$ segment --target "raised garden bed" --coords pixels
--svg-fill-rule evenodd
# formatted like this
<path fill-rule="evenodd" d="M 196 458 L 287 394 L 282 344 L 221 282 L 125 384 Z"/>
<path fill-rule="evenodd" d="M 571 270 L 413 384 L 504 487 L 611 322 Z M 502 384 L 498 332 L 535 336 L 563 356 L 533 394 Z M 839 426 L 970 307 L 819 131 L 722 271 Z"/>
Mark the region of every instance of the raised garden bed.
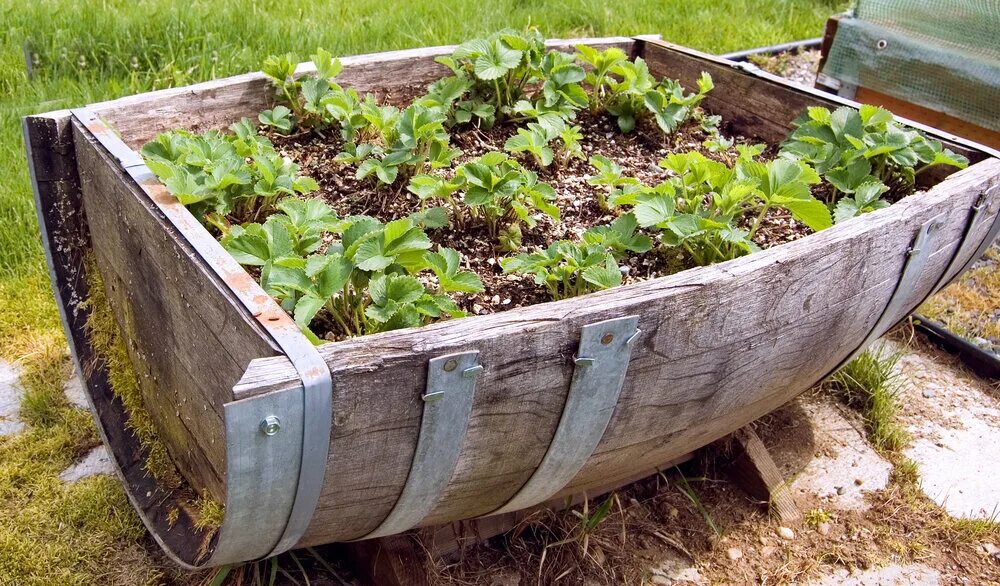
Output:
<path fill-rule="evenodd" d="M 1000 161 L 978 145 L 921 128 L 973 163 L 960 172 L 940 166 L 919 176 L 927 191 L 816 233 L 715 265 L 676 270 L 665 266 L 641 275 L 633 264 L 622 286 L 552 302 L 499 289 L 487 297 L 460 297 L 464 309 L 479 315 L 347 339 L 333 327 L 317 332 L 338 341 L 314 345 L 285 311 L 151 172 L 137 150 L 164 131 L 221 129 L 274 106 L 275 92 L 264 74 L 247 75 L 26 118 L 24 127 L 57 299 L 102 432 L 117 462 L 131 498 L 153 535 L 181 564 L 214 565 L 257 558 L 296 546 L 369 538 L 531 507 L 567 495 L 599 491 L 634 480 L 758 418 L 819 381 L 966 268 L 996 231 L 1000 194 Z M 807 107 L 855 104 L 734 67 L 733 63 L 652 39 L 615 38 L 548 42 L 565 51 L 582 42 L 598 48 L 616 47 L 645 60 L 653 77 L 677 79 L 691 92 L 704 71 L 715 81 L 700 106 L 723 119 L 728 134 L 777 147 Z M 86 258 L 91 252 L 142 387 L 146 410 L 188 486 L 183 492 L 160 485 L 144 469 L 145 449 L 126 427 L 127 413 L 107 384 L 107 369 L 88 341 Z M 449 71 L 435 61 L 454 46 L 343 58 L 338 84 L 404 103 Z M 666 145 L 640 126 L 629 139 L 609 140 L 605 121 L 579 119 L 587 135 L 644 157 L 643 149 Z M 226 504 L 222 527 L 199 530 L 182 494 L 200 494 Z M 308 170 L 308 153 L 325 151 L 313 138 L 273 138 Z M 477 243 L 463 243 L 457 230 L 448 244 L 475 258 Z M 554 226 L 547 237 L 525 231 L 523 246 L 563 236 Z M 351 177 L 333 176 L 319 187 L 330 194 Z M 603 219 L 580 214 L 577 228 L 587 228 Z M 559 184 L 558 171 L 538 171 Z M 487 287 L 492 273 L 476 268 Z"/>

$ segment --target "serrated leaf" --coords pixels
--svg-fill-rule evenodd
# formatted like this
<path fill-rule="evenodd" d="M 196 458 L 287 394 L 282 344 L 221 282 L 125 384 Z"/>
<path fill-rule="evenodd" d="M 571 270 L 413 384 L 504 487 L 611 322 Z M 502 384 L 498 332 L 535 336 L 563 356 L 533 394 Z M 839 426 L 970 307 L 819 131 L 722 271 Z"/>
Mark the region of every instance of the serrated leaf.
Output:
<path fill-rule="evenodd" d="M 582 273 L 583 279 L 589 283 L 601 289 L 606 289 L 618 286 L 622 284 L 622 275 L 619 267 L 611 254 L 607 254 L 603 265 L 591 266 L 585 269 Z"/>

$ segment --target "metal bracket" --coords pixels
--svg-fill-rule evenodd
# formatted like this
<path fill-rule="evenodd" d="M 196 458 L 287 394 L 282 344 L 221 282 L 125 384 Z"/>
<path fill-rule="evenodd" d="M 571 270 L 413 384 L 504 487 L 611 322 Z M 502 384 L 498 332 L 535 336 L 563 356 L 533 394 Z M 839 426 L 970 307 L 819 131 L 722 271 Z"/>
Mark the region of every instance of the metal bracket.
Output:
<path fill-rule="evenodd" d="M 634 344 L 642 332 L 637 328 L 638 316 L 629 316 L 583 326 L 578 353 L 574 360 L 576 366 L 559 423 L 546 454 L 532 476 L 506 504 L 490 514 L 496 514 L 519 510 L 546 501 L 569 483 L 591 456 L 602 438 L 614 412 L 625 378 Z"/>
<path fill-rule="evenodd" d="M 314 345 L 304 336 L 291 318 L 245 271 L 174 197 L 162 197 L 167 191 L 146 165 L 140 154 L 130 148 L 90 108 L 71 109 L 72 114 L 119 164 L 215 275 L 229 287 L 230 291 L 288 358 L 300 376 L 303 387 L 286 391 L 269 415 L 277 417 L 286 430 L 272 438 L 261 429 L 257 403 L 267 405 L 266 396 L 245 400 L 255 404 L 246 408 L 241 401 L 226 405 L 227 461 L 226 513 L 216 547 L 206 565 L 214 566 L 278 554 L 292 548 L 305 532 L 315 511 L 323 484 L 328 456 L 332 417 L 332 379 L 328 366 Z M 260 469 L 254 458 L 271 459 L 281 464 L 267 473 L 276 479 L 267 490 L 257 475 Z M 262 490 L 282 494 L 274 497 L 254 493 Z M 280 457 L 274 460 L 273 450 L 281 446 Z M 273 522 L 259 513 L 266 509 Z M 254 449 L 263 449 L 259 455 L 253 456 Z M 258 435 L 270 441 L 258 442 Z"/>
<path fill-rule="evenodd" d="M 361 539 L 367 539 L 396 534 L 414 527 L 431 512 L 454 473 L 466 436 L 478 375 L 485 369 L 477 363 L 478 350 L 437 357 L 429 361 L 423 413 L 419 436 L 406 483 L 392 510 L 379 526 Z"/>
<path fill-rule="evenodd" d="M 923 223 L 907 252 L 907 257 L 899 281 L 882 313 L 862 343 L 832 371 L 838 370 L 853 359 L 904 317 L 909 309 L 905 306 L 912 298 L 911 293 L 922 274 L 927 261 L 936 248 L 934 244 L 938 234 L 945 223 L 941 220 L 942 213 Z"/>
<path fill-rule="evenodd" d="M 972 207 L 969 219 L 961 242 L 947 267 L 942 274 L 938 282 L 932 290 L 932 294 L 936 293 L 971 267 L 984 253 L 1000 233 L 1000 218 L 996 218 L 982 241 L 977 243 L 971 237 L 978 229 L 981 223 L 985 222 L 994 212 L 993 207 L 1000 206 L 1000 184 L 996 184 L 985 189 Z M 958 270 L 954 270 L 967 254 L 971 254 Z"/>

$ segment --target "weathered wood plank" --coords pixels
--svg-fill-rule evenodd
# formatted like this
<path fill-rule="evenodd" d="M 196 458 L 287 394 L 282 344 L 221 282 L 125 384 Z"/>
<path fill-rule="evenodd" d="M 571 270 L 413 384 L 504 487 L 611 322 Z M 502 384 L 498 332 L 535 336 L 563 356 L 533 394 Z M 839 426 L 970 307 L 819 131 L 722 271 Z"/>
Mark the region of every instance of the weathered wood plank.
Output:
<path fill-rule="evenodd" d="M 86 386 L 89 404 L 98 424 L 100 435 L 113 454 L 116 469 L 127 489 L 127 495 L 157 539 L 182 559 L 194 561 L 200 543 L 190 517 L 171 491 L 163 489 L 144 469 L 146 455 L 127 424 L 127 415 L 121 402 L 112 392 L 103 360 L 95 354 L 86 332 L 86 324 L 92 309 L 83 302 L 89 298 L 88 281 L 85 274 L 84 256 L 90 248 L 90 235 L 83 206 L 69 110 L 25 117 L 24 131 L 36 200 L 36 205 L 54 291 L 73 358 Z M 168 513 L 175 508 L 181 511 L 177 518 L 170 519 Z"/>
<path fill-rule="evenodd" d="M 907 310 L 922 302 L 958 247 L 971 205 L 987 185 L 998 182 L 1000 160 L 991 159 L 954 175 L 932 190 L 799 241 L 736 260 L 574 299 L 321 346 L 333 373 L 335 421 L 325 490 L 313 524 L 303 541 L 310 543 L 360 537 L 387 514 L 404 482 L 419 425 L 419 402 L 428 357 L 476 348 L 487 371 L 481 374 L 466 444 L 457 469 L 437 508 L 424 525 L 487 514 L 511 497 L 535 469 L 551 439 L 569 383 L 570 364 L 581 325 L 634 312 L 644 333 L 635 349 L 616 412 L 595 454 L 560 496 L 588 490 L 598 484 L 619 481 L 709 443 L 776 408 L 824 377 L 865 338 L 895 290 L 908 248 L 921 223 L 943 213 L 944 227 L 917 286 L 905 293 Z M 244 382 L 267 388 L 294 380 L 287 364 L 271 359 L 255 363 Z M 972 237 L 983 238 L 988 221 Z"/>
<path fill-rule="evenodd" d="M 225 432 L 222 419 L 222 406 L 233 398 L 232 388 L 252 359 L 278 354 L 260 327 L 234 300 L 232 296 L 169 226 L 150 201 L 80 125 L 75 125 L 75 149 L 80 168 L 83 198 L 99 269 L 118 321 L 127 340 L 134 367 L 142 384 L 146 405 L 178 467 L 197 490 L 209 490 L 219 501 L 225 498 Z"/>
<path fill-rule="evenodd" d="M 800 521 L 802 516 L 790 494 L 789 483 L 784 479 L 763 443 L 750 426 L 737 430 L 733 435 L 734 447 L 736 451 L 735 457 L 727 466 L 727 471 L 731 479 L 752 497 L 766 504 L 769 510 L 775 514 L 784 523 L 794 523 Z"/>
<path fill-rule="evenodd" d="M 274 91 L 264 74 L 256 72 L 179 88 L 141 94 L 89 106 L 93 111 L 111 123 L 129 147 L 138 148 L 164 130 L 182 128 L 196 131 L 225 127 L 245 116 L 256 118 L 257 113 L 273 105 Z M 372 92 L 382 97 L 404 100 L 422 94 L 428 84 L 448 74 L 448 68 L 435 62 L 434 58 L 452 53 L 456 46 L 439 46 L 345 57 L 341 59 L 344 68 L 337 78 L 337 83 L 361 92 Z M 586 43 L 601 49 L 616 46 L 630 52 L 636 41 L 627 37 L 566 40 L 550 39 L 547 44 L 550 48 L 571 51 L 576 43 Z M 312 63 L 303 63 L 297 71 L 301 74 L 316 71 Z"/>
<path fill-rule="evenodd" d="M 656 40 L 645 40 L 640 51 L 655 77 L 665 76 L 677 79 L 686 87 L 692 88 L 703 71 L 710 73 L 715 81 L 715 89 L 707 95 L 702 104 L 707 110 L 719 115 L 736 132 L 772 143 L 780 143 L 788 134 L 794 120 L 809 106 L 821 105 L 833 108 L 851 104 L 848 100 L 807 87 L 793 87 L 786 81 L 764 72 L 755 72 L 752 76 L 738 69 L 724 59 Z M 903 120 L 908 124 L 936 137 L 950 148 L 976 162 L 983 160 L 987 156 L 974 143 L 912 120 Z M 951 168 L 942 168 L 939 174 L 932 177 L 935 182 L 951 172 Z"/>

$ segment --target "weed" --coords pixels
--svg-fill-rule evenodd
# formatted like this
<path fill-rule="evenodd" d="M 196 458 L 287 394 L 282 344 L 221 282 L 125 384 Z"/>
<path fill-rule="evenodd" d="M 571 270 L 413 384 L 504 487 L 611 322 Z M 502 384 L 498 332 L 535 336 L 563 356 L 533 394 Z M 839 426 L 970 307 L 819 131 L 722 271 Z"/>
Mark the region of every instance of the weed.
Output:
<path fill-rule="evenodd" d="M 900 352 L 886 353 L 882 346 L 865 351 L 830 377 L 826 383 L 827 388 L 836 393 L 845 403 L 861 412 L 871 442 L 876 449 L 883 452 L 896 452 L 904 446 L 908 438 L 906 431 L 895 419 L 900 408 L 899 397 L 899 382 L 895 367 L 901 356 Z"/>
<path fill-rule="evenodd" d="M 688 500 L 697 511 L 704 519 L 707 525 L 717 537 L 722 537 L 722 532 L 715 523 L 711 515 L 703 505 L 697 493 L 690 484 L 688 479 L 680 468 L 675 466 L 675 470 L 678 474 L 677 488 Z M 693 478 L 690 480 L 704 480 L 697 478 Z"/>
<path fill-rule="evenodd" d="M 806 523 L 811 527 L 816 528 L 820 526 L 821 524 L 830 522 L 833 518 L 832 514 L 821 508 L 811 510 L 806 514 L 805 519 Z"/>

